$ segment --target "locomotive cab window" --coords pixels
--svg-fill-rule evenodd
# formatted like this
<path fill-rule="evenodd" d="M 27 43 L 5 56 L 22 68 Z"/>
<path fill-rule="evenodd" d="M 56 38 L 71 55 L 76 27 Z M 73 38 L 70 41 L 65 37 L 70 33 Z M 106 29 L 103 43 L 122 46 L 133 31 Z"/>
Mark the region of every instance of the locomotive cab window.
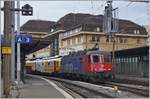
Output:
<path fill-rule="evenodd" d="M 92 61 L 92 63 L 98 63 L 99 61 L 100 60 L 98 55 L 92 55 L 91 59 Z"/>
<path fill-rule="evenodd" d="M 111 61 L 111 56 L 109 55 L 105 55 L 104 58 L 104 62 L 106 63 L 110 63 Z"/>

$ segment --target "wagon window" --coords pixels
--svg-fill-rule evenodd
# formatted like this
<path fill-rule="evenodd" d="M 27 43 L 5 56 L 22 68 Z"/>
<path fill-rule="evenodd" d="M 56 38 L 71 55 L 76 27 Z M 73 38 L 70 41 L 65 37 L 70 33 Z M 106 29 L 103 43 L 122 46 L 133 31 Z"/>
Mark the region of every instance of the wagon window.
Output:
<path fill-rule="evenodd" d="M 99 56 L 98 55 L 94 55 L 92 56 L 93 62 L 94 63 L 98 63 L 99 61 Z"/>

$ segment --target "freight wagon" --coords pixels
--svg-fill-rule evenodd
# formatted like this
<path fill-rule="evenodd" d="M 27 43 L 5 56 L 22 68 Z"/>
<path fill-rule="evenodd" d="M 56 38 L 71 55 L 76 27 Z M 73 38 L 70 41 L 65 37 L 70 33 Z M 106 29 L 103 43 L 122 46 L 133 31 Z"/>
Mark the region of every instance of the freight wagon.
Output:
<path fill-rule="evenodd" d="M 26 73 L 31 73 L 36 70 L 35 66 L 37 65 L 35 63 L 37 62 L 34 60 L 30 61 L 26 61 L 25 67 Z"/>
<path fill-rule="evenodd" d="M 61 58 L 50 58 L 48 59 L 39 59 L 32 61 L 26 61 L 26 63 L 25 68 L 27 73 L 42 74 L 42 73 L 49 74 L 58 73 L 60 71 L 61 65 L 60 67 L 61 63 L 60 65 Z"/>

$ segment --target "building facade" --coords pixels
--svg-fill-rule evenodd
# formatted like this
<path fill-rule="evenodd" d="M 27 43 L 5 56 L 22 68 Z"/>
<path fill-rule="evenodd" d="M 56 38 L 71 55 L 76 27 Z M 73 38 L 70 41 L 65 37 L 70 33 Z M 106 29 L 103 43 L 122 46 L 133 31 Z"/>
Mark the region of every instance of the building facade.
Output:
<path fill-rule="evenodd" d="M 103 33 L 103 15 L 93 15 L 80 13 L 74 14 L 75 13 L 71 13 L 66 15 L 61 18 L 54 24 L 50 27 L 47 28 L 48 32 L 48 33 L 52 36 L 48 38 L 52 39 L 53 37 L 53 43 L 52 43 L 47 47 L 35 52 L 28 56 L 32 57 L 34 56 L 37 58 L 50 56 L 61 55 L 61 56 L 69 54 L 70 52 L 82 50 L 95 48 L 99 48 L 101 50 L 108 51 L 112 51 L 113 47 L 113 41 L 109 35 L 110 34 Z M 115 46 L 114 50 L 119 50 L 133 48 L 139 47 L 146 46 L 147 41 L 148 37 L 148 33 L 147 33 L 145 28 L 135 23 L 128 20 L 126 20 L 118 19 L 119 27 L 119 29 L 117 33 L 115 33 Z M 57 31 L 59 35 L 55 36 L 54 36 L 56 33 Z M 61 30 L 63 30 L 63 32 L 58 32 Z M 40 28 L 39 31 L 41 30 Z"/>
<path fill-rule="evenodd" d="M 60 34 L 59 41 L 60 53 L 58 54 L 62 55 L 66 55 L 70 53 L 69 52 L 77 51 L 86 49 L 99 48 L 100 50 L 107 51 L 112 51 L 113 47 L 113 43 L 111 37 L 110 38 L 108 34 L 102 32 L 100 28 L 101 27 L 95 27 L 94 31 L 88 31 L 84 30 L 82 26 L 80 27 L 79 27 L 72 29 Z M 147 42 L 148 35 L 141 35 L 140 30 L 136 29 L 138 30 L 133 30 L 133 33 L 128 34 L 124 33 L 115 33 L 115 49 L 113 50 L 119 50 L 133 48 L 139 47 L 146 46 L 146 42 Z"/>
<path fill-rule="evenodd" d="M 33 37 L 35 41 L 38 41 L 36 42 L 31 42 L 34 43 L 38 46 L 39 41 L 40 43 L 40 39 L 46 35 L 48 35 L 51 30 L 50 29 L 51 26 L 57 22 L 52 21 L 40 20 L 31 20 L 27 21 L 24 25 L 21 26 L 21 34 L 30 35 L 32 35 L 32 39 Z M 36 58 L 45 57 L 50 55 L 50 50 L 49 52 L 50 46 L 47 46 L 47 47 L 40 50 L 32 53 L 26 56 L 28 58 L 26 59 L 31 59 Z M 34 47 L 36 47 L 37 46 L 33 46 L 33 47 L 33 49 L 35 49 Z"/>

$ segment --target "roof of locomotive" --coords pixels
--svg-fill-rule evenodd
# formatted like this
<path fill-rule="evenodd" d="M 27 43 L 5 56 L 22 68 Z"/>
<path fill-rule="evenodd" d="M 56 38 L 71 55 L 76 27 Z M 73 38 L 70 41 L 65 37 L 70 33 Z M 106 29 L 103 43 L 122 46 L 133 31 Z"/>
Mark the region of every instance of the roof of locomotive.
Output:
<path fill-rule="evenodd" d="M 83 51 L 73 52 L 72 52 L 68 55 L 67 54 L 67 58 L 69 55 L 70 57 L 75 56 L 83 55 L 87 54 L 85 55 L 94 54 L 110 54 L 112 53 L 108 51 L 94 50 L 81 50 Z M 65 56 L 64 55 L 64 57 L 65 57 Z"/>
<path fill-rule="evenodd" d="M 93 50 L 95 51 L 89 51 L 86 53 L 87 55 L 92 54 L 111 54 L 111 52 L 107 51 Z"/>

